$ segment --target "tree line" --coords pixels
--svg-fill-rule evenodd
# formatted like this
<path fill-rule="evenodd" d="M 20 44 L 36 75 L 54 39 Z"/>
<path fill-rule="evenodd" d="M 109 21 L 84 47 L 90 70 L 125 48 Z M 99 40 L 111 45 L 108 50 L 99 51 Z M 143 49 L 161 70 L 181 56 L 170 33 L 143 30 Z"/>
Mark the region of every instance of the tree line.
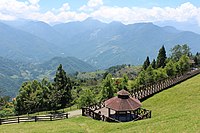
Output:
<path fill-rule="evenodd" d="M 165 78 L 171 77 L 182 74 L 188 71 L 192 65 L 194 65 L 195 61 L 194 63 L 190 62 L 197 56 L 194 56 L 191 54 L 189 46 L 186 44 L 182 45 L 177 45 L 170 49 L 171 54 L 169 58 L 167 58 L 166 51 L 164 45 L 160 48 L 156 61 L 155 59 L 153 59 L 152 63 L 147 55 L 147 57 L 143 64 L 143 69 L 139 74 L 134 80 L 131 87 L 132 90 L 144 85 L 151 83 L 158 82 L 156 81 L 167 79 Z"/>

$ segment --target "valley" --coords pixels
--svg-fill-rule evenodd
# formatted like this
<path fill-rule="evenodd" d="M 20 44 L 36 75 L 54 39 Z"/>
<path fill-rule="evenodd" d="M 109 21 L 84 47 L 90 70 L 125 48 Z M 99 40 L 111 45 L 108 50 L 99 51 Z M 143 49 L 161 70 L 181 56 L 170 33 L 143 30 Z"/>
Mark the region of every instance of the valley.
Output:
<path fill-rule="evenodd" d="M 46 78 L 50 80 L 53 80 L 55 74 L 56 68 L 57 68 L 59 64 L 63 64 L 64 68 L 67 72 L 68 75 L 75 75 L 75 73 L 80 72 L 91 72 L 96 70 L 96 68 L 76 58 L 72 57 L 57 57 L 53 58 L 50 60 L 40 64 L 32 63 L 28 63 L 19 61 L 15 61 L 1 57 L 0 58 L 0 63 L 1 61 L 0 68 L 0 88 L 4 89 L 3 94 L 6 95 L 13 97 L 17 95 L 19 89 L 23 82 L 36 79 L 41 80 L 44 78 Z"/>

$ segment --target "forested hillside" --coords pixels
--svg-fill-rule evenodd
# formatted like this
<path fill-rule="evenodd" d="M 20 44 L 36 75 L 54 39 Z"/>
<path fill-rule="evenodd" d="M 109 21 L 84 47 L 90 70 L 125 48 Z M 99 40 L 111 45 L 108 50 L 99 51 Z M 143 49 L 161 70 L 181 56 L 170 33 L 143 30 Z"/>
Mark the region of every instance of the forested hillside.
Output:
<path fill-rule="evenodd" d="M 41 64 L 27 63 L 23 62 L 19 62 L 8 59 L 1 57 L 0 58 L 0 88 L 4 89 L 3 93 L 4 95 L 8 95 L 12 97 L 15 97 L 22 83 L 23 82 L 29 80 L 37 79 L 41 80 L 46 77 L 50 80 L 52 80 L 55 74 L 56 68 L 57 68 L 59 64 L 63 64 L 63 66 L 68 74 L 72 75 L 78 72 L 89 72 L 97 70 L 92 66 L 76 58 L 72 57 L 65 57 L 67 58 L 57 57 L 53 58 L 50 60 Z"/>
<path fill-rule="evenodd" d="M 0 88 L 3 89 L 2 92 L 2 94 L 12 96 L 12 97 L 15 96 L 21 84 L 24 80 L 24 77 L 20 74 L 24 73 L 20 70 L 20 67 L 22 67 L 20 63 L 16 62 L 13 61 L 2 57 L 0 57 Z"/>

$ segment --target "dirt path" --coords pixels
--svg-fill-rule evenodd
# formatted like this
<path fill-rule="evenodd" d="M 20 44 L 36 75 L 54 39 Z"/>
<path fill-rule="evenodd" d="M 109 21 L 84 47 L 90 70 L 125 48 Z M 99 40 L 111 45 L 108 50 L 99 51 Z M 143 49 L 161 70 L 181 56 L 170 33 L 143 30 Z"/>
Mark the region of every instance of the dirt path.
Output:
<path fill-rule="evenodd" d="M 77 116 L 82 114 L 81 109 L 79 110 L 69 111 L 68 114 L 69 112 L 69 117 L 72 117 Z"/>

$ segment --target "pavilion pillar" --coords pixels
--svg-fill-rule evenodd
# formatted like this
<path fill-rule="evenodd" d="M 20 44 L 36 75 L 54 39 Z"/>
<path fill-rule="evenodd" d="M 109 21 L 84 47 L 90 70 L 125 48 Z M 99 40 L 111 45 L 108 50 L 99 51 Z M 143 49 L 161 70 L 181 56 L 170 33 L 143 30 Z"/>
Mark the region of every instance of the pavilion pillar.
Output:
<path fill-rule="evenodd" d="M 128 115 L 127 114 L 127 110 L 126 113 L 126 121 L 129 121 L 127 119 Z"/>
<path fill-rule="evenodd" d="M 119 112 L 117 110 L 117 117 L 119 121 Z"/>
<path fill-rule="evenodd" d="M 108 117 L 110 117 L 110 108 L 108 108 Z"/>

